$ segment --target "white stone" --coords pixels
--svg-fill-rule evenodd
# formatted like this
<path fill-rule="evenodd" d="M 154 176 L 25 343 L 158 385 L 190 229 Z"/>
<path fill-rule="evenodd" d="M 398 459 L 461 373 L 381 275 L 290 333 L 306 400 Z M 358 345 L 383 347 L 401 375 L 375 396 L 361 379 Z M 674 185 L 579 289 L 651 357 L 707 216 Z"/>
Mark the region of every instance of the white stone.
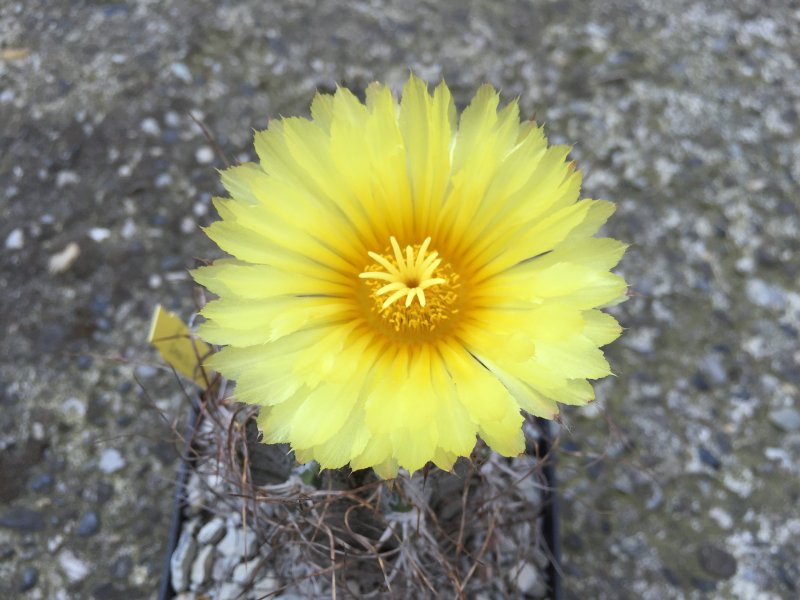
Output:
<path fill-rule="evenodd" d="M 164 117 L 164 121 L 169 127 L 176 128 L 181 125 L 181 117 L 177 112 L 173 111 L 168 111 Z"/>
<path fill-rule="evenodd" d="M 212 148 L 206 145 L 204 145 L 197 149 L 195 155 L 196 161 L 200 164 L 209 164 L 213 162 L 215 156 Z"/>
<path fill-rule="evenodd" d="M 70 550 L 63 550 L 58 557 L 59 565 L 70 582 L 77 582 L 82 580 L 90 573 L 90 568 L 88 564 L 80 559 Z"/>
<path fill-rule="evenodd" d="M 39 422 L 35 422 L 31 425 L 32 435 L 33 439 L 41 441 L 45 438 L 45 429 L 43 424 Z"/>
<path fill-rule="evenodd" d="M 231 578 L 233 570 L 239 562 L 239 557 L 218 556 L 214 563 L 212 571 L 212 579 L 217 582 L 229 581 Z"/>
<path fill-rule="evenodd" d="M 220 541 L 225 532 L 225 523 L 221 518 L 216 517 L 204 525 L 200 530 L 197 536 L 198 542 L 201 544 L 215 544 Z"/>
<path fill-rule="evenodd" d="M 75 397 L 69 397 L 62 404 L 62 411 L 69 420 L 80 421 L 86 413 L 86 406 L 83 401 Z"/>
<path fill-rule="evenodd" d="M 131 239 L 136 234 L 137 230 L 136 225 L 132 218 L 128 218 L 123 225 L 120 231 L 120 235 L 125 239 Z"/>
<path fill-rule="evenodd" d="M 233 581 L 240 584 L 245 585 L 255 580 L 255 578 L 259 573 L 263 564 L 263 557 L 256 557 L 251 560 L 240 564 L 236 566 L 233 572 Z"/>
<path fill-rule="evenodd" d="M 80 176 L 76 172 L 67 170 L 63 170 L 58 172 L 56 176 L 56 185 L 59 189 L 68 185 L 72 185 L 76 184 L 80 182 Z"/>
<path fill-rule="evenodd" d="M 140 127 L 145 134 L 153 136 L 157 136 L 161 134 L 161 129 L 157 121 L 153 117 L 148 117 L 141 122 Z"/>
<path fill-rule="evenodd" d="M 524 594 L 529 594 L 538 597 L 546 596 L 547 588 L 540 572 L 535 566 L 527 562 L 519 562 L 512 572 L 516 573 L 515 583 L 520 592 Z"/>
<path fill-rule="evenodd" d="M 197 201 L 193 206 L 193 213 L 198 217 L 202 217 L 208 214 L 208 207 L 205 203 Z"/>
<path fill-rule="evenodd" d="M 106 228 L 94 227 L 89 230 L 88 234 L 91 239 L 96 242 L 99 243 L 107 239 L 111 236 L 111 231 Z"/>
<path fill-rule="evenodd" d="M 776 311 L 782 311 L 786 305 L 786 293 L 777 285 L 771 284 L 759 279 L 751 279 L 746 282 L 745 288 L 746 294 L 750 302 L 758 306 Z"/>
<path fill-rule="evenodd" d="M 217 600 L 238 600 L 242 592 L 242 587 L 234 583 L 226 582 L 221 585 L 218 591 Z"/>
<path fill-rule="evenodd" d="M 171 557 L 170 562 L 171 583 L 173 588 L 177 593 L 186 590 L 189 585 L 190 568 L 196 555 L 197 547 L 196 541 L 190 531 L 184 531 L 181 535 L 177 546 Z"/>
<path fill-rule="evenodd" d="M 80 255 L 80 247 L 75 242 L 71 242 L 61 251 L 51 256 L 48 263 L 48 269 L 51 274 L 59 274 L 68 270 L 74 263 Z"/>
<path fill-rule="evenodd" d="M 118 471 L 126 465 L 125 461 L 119 451 L 113 448 L 110 448 L 103 451 L 100 458 L 99 465 L 100 470 L 108 474 Z"/>
<path fill-rule="evenodd" d="M 214 546 L 204 546 L 198 553 L 192 565 L 191 572 L 191 581 L 192 587 L 198 587 L 204 584 L 210 578 L 213 561 Z"/>
<path fill-rule="evenodd" d="M 185 83 L 188 84 L 192 83 L 192 77 L 190 69 L 183 63 L 179 62 L 175 62 L 170 65 L 170 69 L 173 74 Z"/>
<path fill-rule="evenodd" d="M 729 529 L 734 525 L 734 521 L 731 515 L 720 507 L 714 507 L 708 511 L 709 516 L 716 521 L 719 526 L 724 529 Z"/>
<path fill-rule="evenodd" d="M 220 553 L 225 556 L 239 556 L 248 559 L 255 555 L 258 550 L 258 546 L 256 534 L 250 529 L 244 530 L 239 526 L 229 526 L 225 536 L 217 547 Z"/>
<path fill-rule="evenodd" d="M 186 216 L 181 219 L 180 229 L 182 233 L 187 235 L 192 234 L 197 232 L 197 225 L 193 218 Z"/>
<path fill-rule="evenodd" d="M 254 584 L 253 589 L 254 594 L 258 598 L 270 597 L 281 585 L 280 581 L 275 577 L 275 573 L 273 571 L 269 571 L 257 579 Z M 348 589 L 355 593 L 356 597 L 363 595 L 359 593 L 359 585 L 357 581 L 350 581 L 348 587 Z"/>
<path fill-rule="evenodd" d="M 23 230 L 18 227 L 10 232 L 5 241 L 5 248 L 11 250 L 18 250 L 24 247 L 25 238 Z"/>

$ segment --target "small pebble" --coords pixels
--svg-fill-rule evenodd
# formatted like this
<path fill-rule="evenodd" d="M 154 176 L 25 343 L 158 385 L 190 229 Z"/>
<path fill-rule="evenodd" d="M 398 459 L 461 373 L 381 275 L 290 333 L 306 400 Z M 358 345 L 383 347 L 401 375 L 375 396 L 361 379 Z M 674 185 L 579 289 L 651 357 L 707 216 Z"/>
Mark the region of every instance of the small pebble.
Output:
<path fill-rule="evenodd" d="M 98 515 L 93 511 L 89 511 L 83 515 L 78 526 L 77 532 L 80 537 L 89 537 L 95 535 L 100 529 L 100 520 Z"/>
<path fill-rule="evenodd" d="M 149 117 L 143 120 L 140 125 L 141 130 L 146 134 L 152 136 L 159 136 L 161 133 L 161 128 L 155 118 Z"/>
<path fill-rule="evenodd" d="M 761 307 L 776 311 L 781 311 L 785 308 L 787 300 L 786 295 L 778 286 L 770 284 L 760 279 L 751 279 L 747 281 L 745 289 L 748 299 L 754 304 Z"/>
<path fill-rule="evenodd" d="M 178 128 L 181 124 L 181 116 L 176 112 L 171 110 L 166 113 L 164 117 L 164 121 L 166 125 L 173 128 Z"/>
<path fill-rule="evenodd" d="M 54 478 L 48 473 L 44 473 L 35 476 L 31 479 L 29 484 L 31 489 L 36 492 L 40 492 L 49 490 L 52 486 L 54 482 Z"/>
<path fill-rule="evenodd" d="M 197 544 L 190 531 L 184 531 L 181 535 L 177 546 L 171 557 L 170 564 L 170 569 L 172 585 L 173 589 L 177 592 L 185 591 L 189 585 L 190 569 L 194 560 L 197 550 Z"/>
<path fill-rule="evenodd" d="M 95 242 L 99 243 L 107 239 L 112 235 L 109 229 L 96 227 L 95 228 L 91 228 L 88 232 L 89 237 Z"/>
<path fill-rule="evenodd" d="M 62 404 L 62 410 L 68 421 L 74 422 L 78 422 L 82 420 L 86 413 L 86 404 L 78 398 L 70 397 L 65 400 Z"/>
<path fill-rule="evenodd" d="M 196 217 L 202 217 L 208 214 L 208 207 L 206 203 L 200 202 L 196 202 L 193 206 L 193 212 Z"/>
<path fill-rule="evenodd" d="M 233 581 L 242 585 L 245 585 L 253 581 L 260 571 L 263 564 L 263 559 L 260 557 L 256 557 L 251 560 L 240 564 L 236 566 L 233 572 Z"/>
<path fill-rule="evenodd" d="M 37 421 L 34 421 L 31 426 L 31 437 L 36 440 L 40 441 L 45 439 L 46 435 L 46 432 L 43 424 Z"/>
<path fill-rule="evenodd" d="M 195 233 L 197 230 L 197 225 L 193 218 L 186 216 L 181 220 L 180 228 L 181 232 L 186 235 Z"/>
<path fill-rule="evenodd" d="M 711 544 L 703 544 L 698 550 L 697 554 L 700 565 L 704 571 L 716 579 L 728 579 L 735 575 L 738 567 L 735 557 L 726 551 Z"/>
<path fill-rule="evenodd" d="M 48 263 L 48 271 L 52 274 L 58 274 L 68 271 L 80 255 L 80 248 L 76 242 L 70 242 L 63 250 L 51 256 Z"/>
<path fill-rule="evenodd" d="M 133 559 L 128 555 L 123 555 L 114 562 L 111 571 L 112 576 L 118 580 L 124 581 L 128 579 L 133 569 Z"/>
<path fill-rule="evenodd" d="M 218 556 L 215 561 L 212 570 L 212 577 L 214 581 L 221 582 L 230 580 L 233 570 L 239 562 L 239 557 L 235 556 L 230 557 L 224 556 Z"/>
<path fill-rule="evenodd" d="M 545 596 L 547 592 L 547 588 L 542 576 L 538 569 L 530 563 L 526 562 L 517 564 L 513 571 L 517 573 L 515 584 L 521 593 L 531 595 L 535 597 L 541 597 Z"/>
<path fill-rule="evenodd" d="M 242 587 L 234 583 L 226 582 L 220 586 L 218 593 L 217 600 L 237 600 L 241 595 L 242 591 Z"/>
<path fill-rule="evenodd" d="M 716 470 L 720 469 L 722 465 L 721 461 L 712 453 L 702 445 L 698 447 L 698 457 L 703 463 L 712 468 Z"/>
<path fill-rule="evenodd" d="M 212 148 L 208 146 L 200 146 L 195 153 L 195 157 L 197 162 L 202 165 L 209 164 L 213 162 L 215 156 Z"/>
<path fill-rule="evenodd" d="M 771 422 L 778 428 L 787 432 L 794 432 L 800 430 L 800 412 L 793 408 L 788 407 L 771 411 L 769 417 Z"/>
<path fill-rule="evenodd" d="M 41 512 L 28 508 L 16 506 L 9 509 L 0 516 L 0 527 L 4 527 L 9 529 L 28 532 L 39 531 L 45 528 L 45 523 L 44 516 Z"/>
<path fill-rule="evenodd" d="M 5 241 L 5 248 L 9 250 L 18 250 L 24 247 L 25 238 L 23 230 L 18 227 L 10 232 Z"/>
<path fill-rule="evenodd" d="M 155 178 L 154 182 L 155 188 L 161 188 L 168 187 L 172 182 L 172 176 L 168 173 L 162 173 Z"/>
<path fill-rule="evenodd" d="M 192 587 L 197 587 L 202 585 L 207 582 L 210 577 L 213 563 L 213 557 L 214 547 L 209 545 L 203 547 L 198 553 L 192 565 L 191 572 L 191 581 Z"/>
<path fill-rule="evenodd" d="M 80 182 L 80 177 L 75 171 L 64 170 L 57 173 L 56 178 L 56 185 L 59 189 L 69 185 L 73 185 Z"/>
<path fill-rule="evenodd" d="M 127 218 L 120 231 L 120 234 L 123 239 L 131 239 L 136 235 L 137 229 L 136 225 L 133 219 Z"/>
<path fill-rule="evenodd" d="M 113 473 L 125 467 L 126 463 L 119 451 L 113 448 L 110 448 L 103 451 L 100 458 L 99 465 L 100 470 L 106 473 Z"/>
<path fill-rule="evenodd" d="M 21 582 L 19 588 L 19 592 L 25 592 L 35 587 L 38 581 L 39 573 L 37 569 L 33 567 L 26 567 L 22 573 Z"/>
<path fill-rule="evenodd" d="M 222 519 L 217 517 L 205 524 L 198 533 L 197 537 L 199 544 L 215 544 L 220 541 L 225 532 L 225 523 Z"/>
<path fill-rule="evenodd" d="M 255 555 L 258 549 L 257 538 L 255 533 L 249 529 L 245 531 L 238 525 L 229 527 L 225 536 L 217 547 L 220 553 L 225 556 L 230 556 L 239 555 L 246 559 L 248 559 Z"/>
<path fill-rule="evenodd" d="M 151 365 L 144 364 L 142 365 L 138 365 L 135 369 L 135 377 L 141 380 L 150 379 L 154 377 L 158 374 L 158 369 Z"/>
<path fill-rule="evenodd" d="M 58 556 L 58 563 L 69 581 L 74 583 L 83 580 L 90 573 L 90 568 L 88 564 L 77 557 L 72 551 L 65 549 Z"/>
<path fill-rule="evenodd" d="M 175 62 L 170 65 L 170 69 L 172 73 L 182 81 L 187 84 L 192 83 L 192 75 L 190 69 L 183 63 L 179 62 Z"/>

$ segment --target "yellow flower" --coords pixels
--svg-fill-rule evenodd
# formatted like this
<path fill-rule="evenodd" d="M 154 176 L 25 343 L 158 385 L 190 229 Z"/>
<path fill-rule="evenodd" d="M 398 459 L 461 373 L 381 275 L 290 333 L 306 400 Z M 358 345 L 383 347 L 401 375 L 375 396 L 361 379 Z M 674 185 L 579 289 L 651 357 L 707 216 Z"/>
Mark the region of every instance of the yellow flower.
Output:
<path fill-rule="evenodd" d="M 424 83 L 412 75 L 398 101 L 384 84 L 367 87 L 365 105 L 346 89 L 314 97 L 310 119 L 282 118 L 254 136 L 259 161 L 224 170 L 221 178 L 231 198 L 214 200 L 221 219 L 205 230 L 211 239 L 233 257 L 193 271 L 196 280 L 221 297 L 205 306 L 200 334 L 209 343 L 227 346 L 211 359 L 211 367 L 237 382 L 235 398 L 261 406 L 259 422 L 266 443 L 289 442 L 301 461 L 316 459 L 323 468 L 373 468 L 391 478 L 400 466 L 412 472 L 432 461 L 444 470 L 473 450 L 477 434 L 496 451 L 509 457 L 524 451 L 521 410 L 551 419 L 559 411 L 556 403 L 585 404 L 595 397 L 588 381 L 611 373 L 600 347 L 619 337 L 619 323 L 598 309 L 624 300 L 626 281 L 611 272 L 626 247 L 614 239 L 591 237 L 615 209 L 609 201 L 578 200 L 582 175 L 566 159 L 569 147 L 548 147 L 542 128 L 520 120 L 516 101 L 498 111 L 499 95 L 490 85 L 481 87 L 458 121 L 451 93 L 443 82 L 431 94 Z"/>

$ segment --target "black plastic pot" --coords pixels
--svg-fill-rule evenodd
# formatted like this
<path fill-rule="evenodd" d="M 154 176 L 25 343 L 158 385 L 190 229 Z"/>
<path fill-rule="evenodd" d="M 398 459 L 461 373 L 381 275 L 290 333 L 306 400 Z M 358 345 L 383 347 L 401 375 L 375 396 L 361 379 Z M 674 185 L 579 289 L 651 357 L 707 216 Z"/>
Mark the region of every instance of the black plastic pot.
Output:
<path fill-rule="evenodd" d="M 551 452 L 551 422 L 537 417 L 536 424 L 541 434 L 535 453 L 540 457 L 550 455 L 543 466 L 543 474 L 546 481 L 543 502 L 543 534 L 549 554 L 550 562 L 547 573 L 550 600 L 562 600 L 561 554 L 560 539 L 560 515 L 556 485 L 555 457 Z M 186 488 L 192 464 L 190 460 L 182 460 L 178 470 L 176 488 L 168 536 L 167 552 L 164 558 L 158 596 L 158 600 L 172 600 L 175 596 L 171 583 L 171 571 L 170 564 L 172 555 L 177 545 L 183 522 L 183 509 L 186 503 Z M 191 449 L 191 435 L 195 425 L 197 414 L 193 409 L 189 420 L 183 456 L 189 458 Z"/>

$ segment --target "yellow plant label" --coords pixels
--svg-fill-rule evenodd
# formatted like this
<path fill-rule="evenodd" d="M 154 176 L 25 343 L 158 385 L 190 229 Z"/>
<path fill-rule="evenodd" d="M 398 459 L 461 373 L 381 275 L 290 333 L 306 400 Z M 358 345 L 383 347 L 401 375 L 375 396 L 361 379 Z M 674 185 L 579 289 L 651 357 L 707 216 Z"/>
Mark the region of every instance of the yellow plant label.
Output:
<path fill-rule="evenodd" d="M 156 305 L 152 318 L 148 341 L 157 349 L 165 361 L 177 371 L 191 379 L 202 388 L 206 388 L 206 380 L 201 369 L 202 362 L 211 352 L 211 346 L 193 336 L 185 323 L 176 315 L 166 310 L 160 305 Z"/>

